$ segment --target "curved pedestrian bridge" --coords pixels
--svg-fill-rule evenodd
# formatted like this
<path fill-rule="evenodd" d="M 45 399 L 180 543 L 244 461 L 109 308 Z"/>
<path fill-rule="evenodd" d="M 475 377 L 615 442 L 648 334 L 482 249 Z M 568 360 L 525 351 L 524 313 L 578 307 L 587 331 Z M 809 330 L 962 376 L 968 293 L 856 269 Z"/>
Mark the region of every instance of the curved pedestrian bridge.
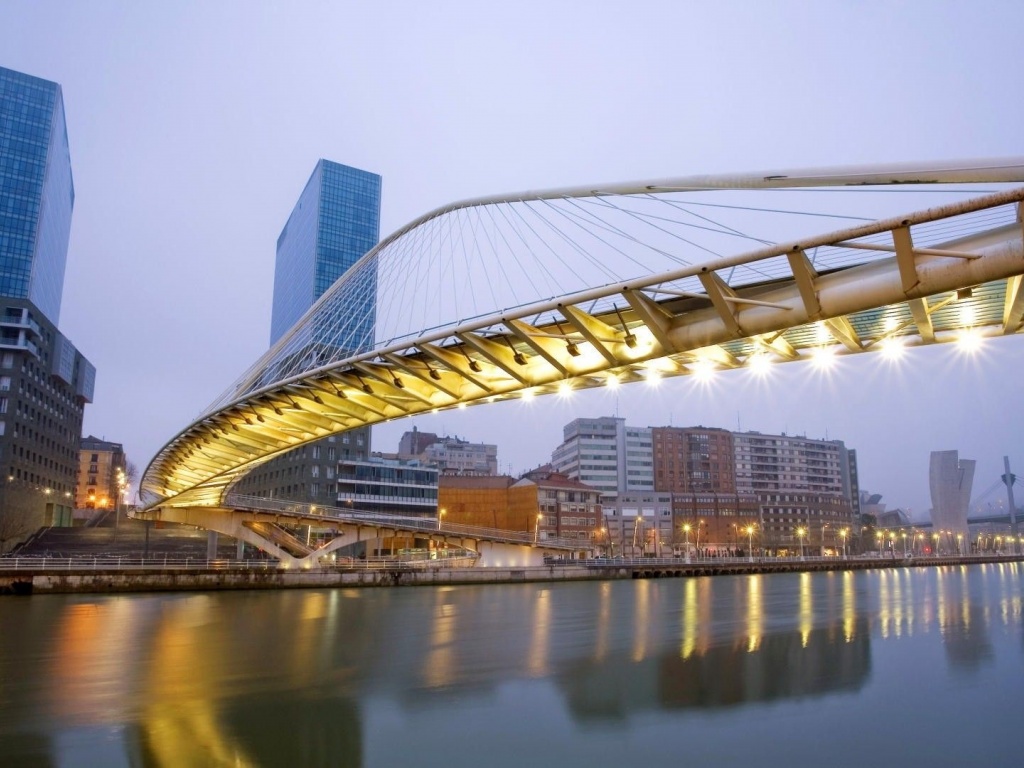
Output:
<path fill-rule="evenodd" d="M 985 336 L 1019 333 L 1024 312 L 1021 206 L 1024 158 L 945 164 L 691 177 L 533 192 L 474 199 L 438 208 L 385 239 L 342 277 L 284 338 L 248 369 L 236 383 L 159 451 L 142 478 L 143 516 L 200 520 L 212 509 L 229 509 L 233 484 L 249 470 L 285 451 L 329 435 L 422 413 L 556 393 L 740 368 L 760 369 L 781 362 L 825 364 L 837 355 L 877 351 L 893 355 L 906 346 L 951 342 L 975 344 Z"/>

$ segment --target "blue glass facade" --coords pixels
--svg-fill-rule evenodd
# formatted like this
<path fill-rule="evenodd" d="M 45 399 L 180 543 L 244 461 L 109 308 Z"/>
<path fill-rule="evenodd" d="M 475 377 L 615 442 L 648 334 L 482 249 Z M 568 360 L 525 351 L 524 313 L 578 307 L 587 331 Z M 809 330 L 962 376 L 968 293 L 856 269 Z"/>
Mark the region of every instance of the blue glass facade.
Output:
<path fill-rule="evenodd" d="M 74 191 L 61 87 L 55 83 L 0 67 L 0 519 L 16 536 L 6 542 L 8 546 L 43 525 L 71 525 L 84 406 L 92 400 L 96 370 L 58 329 L 74 196 Z"/>
<path fill-rule="evenodd" d="M 58 84 L 0 67 L 0 296 L 30 300 L 55 325 L 59 318 L 74 196 L 74 191 L 61 88 Z"/>
<path fill-rule="evenodd" d="M 326 160 L 319 160 L 278 240 L 271 325 L 271 346 L 278 341 L 331 285 L 377 243 L 379 236 L 379 220 L 381 193 L 381 176 Z M 374 280 L 367 278 L 367 286 L 360 293 L 364 300 L 351 310 L 360 318 L 355 330 L 348 331 L 346 339 L 314 340 L 318 343 L 342 344 L 355 350 L 365 347 L 366 330 L 372 332 L 376 286 Z"/>

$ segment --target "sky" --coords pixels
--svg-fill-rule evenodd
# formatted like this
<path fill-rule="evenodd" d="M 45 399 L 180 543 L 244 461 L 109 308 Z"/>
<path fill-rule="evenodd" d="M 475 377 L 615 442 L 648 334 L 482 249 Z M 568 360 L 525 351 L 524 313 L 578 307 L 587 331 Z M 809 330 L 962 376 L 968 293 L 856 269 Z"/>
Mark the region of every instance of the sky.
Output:
<path fill-rule="evenodd" d="M 155 453 L 217 398 L 268 346 L 276 239 L 317 160 L 323 157 L 383 175 L 382 236 L 439 205 L 473 196 L 599 182 L 769 169 L 1019 155 L 1024 106 L 1018 52 L 1024 4 L 995 0 L 972 2 L 757 2 L 458 2 L 79 2 L 0 0 L 0 65 L 62 84 L 76 193 L 60 328 L 98 368 L 95 402 L 86 408 L 83 432 L 124 444 L 130 460 L 143 469 Z M 846 358 L 826 376 L 801 365 L 781 366 L 764 381 L 734 370 L 711 381 L 667 380 L 653 393 L 639 385 L 562 400 L 555 397 L 429 415 L 374 428 L 374 450 L 393 451 L 402 432 L 413 427 L 498 444 L 501 470 L 519 472 L 545 462 L 572 418 L 619 414 L 634 426 L 710 426 L 841 439 L 858 451 L 861 486 L 919 517 L 929 506 L 928 452 L 950 449 L 977 460 L 976 493 L 996 483 L 1006 454 L 1024 475 L 1019 387 L 1024 341 L 1013 337 L 989 341 L 978 355 L 964 356 L 947 345 L 915 350 L 897 366 L 870 354 Z"/>

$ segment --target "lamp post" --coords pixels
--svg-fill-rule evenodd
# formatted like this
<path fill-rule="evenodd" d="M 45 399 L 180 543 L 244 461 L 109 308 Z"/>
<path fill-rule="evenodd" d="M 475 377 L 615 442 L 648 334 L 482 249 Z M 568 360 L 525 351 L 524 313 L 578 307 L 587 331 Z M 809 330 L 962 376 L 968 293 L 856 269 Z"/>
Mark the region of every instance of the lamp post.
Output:
<path fill-rule="evenodd" d="M 823 557 L 825 556 L 825 529 L 829 527 L 830 523 L 823 523 L 820 534 L 821 541 L 820 542 L 820 556 Z"/>
<path fill-rule="evenodd" d="M 745 530 L 748 535 L 748 556 L 749 562 L 753 562 L 754 560 L 752 545 L 752 536 L 754 529 L 753 525 L 748 525 Z"/>
<path fill-rule="evenodd" d="M 538 513 L 536 518 L 535 525 L 535 529 L 534 544 L 538 543 L 539 539 L 539 527 L 541 522 L 543 518 L 542 514 Z"/>
<path fill-rule="evenodd" d="M 597 534 L 597 538 L 599 542 L 603 539 L 605 540 L 604 546 L 607 555 L 607 544 L 608 540 L 607 531 L 606 527 L 603 526 L 598 529 Z"/>
<path fill-rule="evenodd" d="M 884 534 L 882 531 L 876 532 L 876 538 L 878 542 L 878 555 L 880 559 L 882 556 L 882 547 L 884 539 Z"/>
<path fill-rule="evenodd" d="M 437 525 L 437 529 L 441 531 L 442 522 L 443 518 L 446 514 L 446 508 L 441 508 L 438 514 Z"/>
<path fill-rule="evenodd" d="M 803 527 L 798 527 L 796 531 L 797 536 L 800 543 L 800 559 L 803 560 L 805 559 L 804 550 L 804 537 L 808 531 Z"/>
<path fill-rule="evenodd" d="M 937 532 L 932 534 L 933 544 L 933 555 L 937 557 L 938 555 L 939 544 L 940 536 Z"/>
<path fill-rule="evenodd" d="M 901 535 L 903 543 L 904 554 L 904 558 L 908 557 L 907 542 L 907 535 L 906 531 L 901 531 Z"/>
<path fill-rule="evenodd" d="M 843 554 L 843 558 L 846 559 L 847 555 L 846 541 L 848 533 L 848 528 L 844 528 L 839 531 L 839 534 L 842 542 Z"/>
<path fill-rule="evenodd" d="M 957 548 L 957 554 L 960 555 L 964 554 L 962 548 L 963 534 L 958 532 L 956 536 Z"/>
<path fill-rule="evenodd" d="M 704 520 L 698 520 L 696 531 L 696 535 L 695 548 L 696 549 L 698 558 L 700 557 L 699 547 L 700 547 L 699 541 L 700 537 L 700 530 L 702 525 L 704 525 Z"/>
<path fill-rule="evenodd" d="M 691 527 L 689 523 L 684 523 L 683 528 L 685 540 L 684 542 L 685 552 L 685 562 L 690 564 L 691 560 L 689 546 L 689 532 Z"/>

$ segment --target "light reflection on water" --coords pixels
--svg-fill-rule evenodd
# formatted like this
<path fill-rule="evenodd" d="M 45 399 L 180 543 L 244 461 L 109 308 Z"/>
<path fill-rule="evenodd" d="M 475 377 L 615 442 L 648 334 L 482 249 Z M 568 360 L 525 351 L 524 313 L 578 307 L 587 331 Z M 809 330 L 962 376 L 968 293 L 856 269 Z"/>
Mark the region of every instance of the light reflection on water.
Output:
<path fill-rule="evenodd" d="M 3 598 L 0 602 L 0 761 L 5 765 L 517 765 L 656 765 L 701 764 L 814 765 L 864 765 L 866 749 L 910 765 L 1020 765 L 1014 746 L 1024 695 L 1021 565 L 1006 565 L 590 583 L 118 596 Z"/>

